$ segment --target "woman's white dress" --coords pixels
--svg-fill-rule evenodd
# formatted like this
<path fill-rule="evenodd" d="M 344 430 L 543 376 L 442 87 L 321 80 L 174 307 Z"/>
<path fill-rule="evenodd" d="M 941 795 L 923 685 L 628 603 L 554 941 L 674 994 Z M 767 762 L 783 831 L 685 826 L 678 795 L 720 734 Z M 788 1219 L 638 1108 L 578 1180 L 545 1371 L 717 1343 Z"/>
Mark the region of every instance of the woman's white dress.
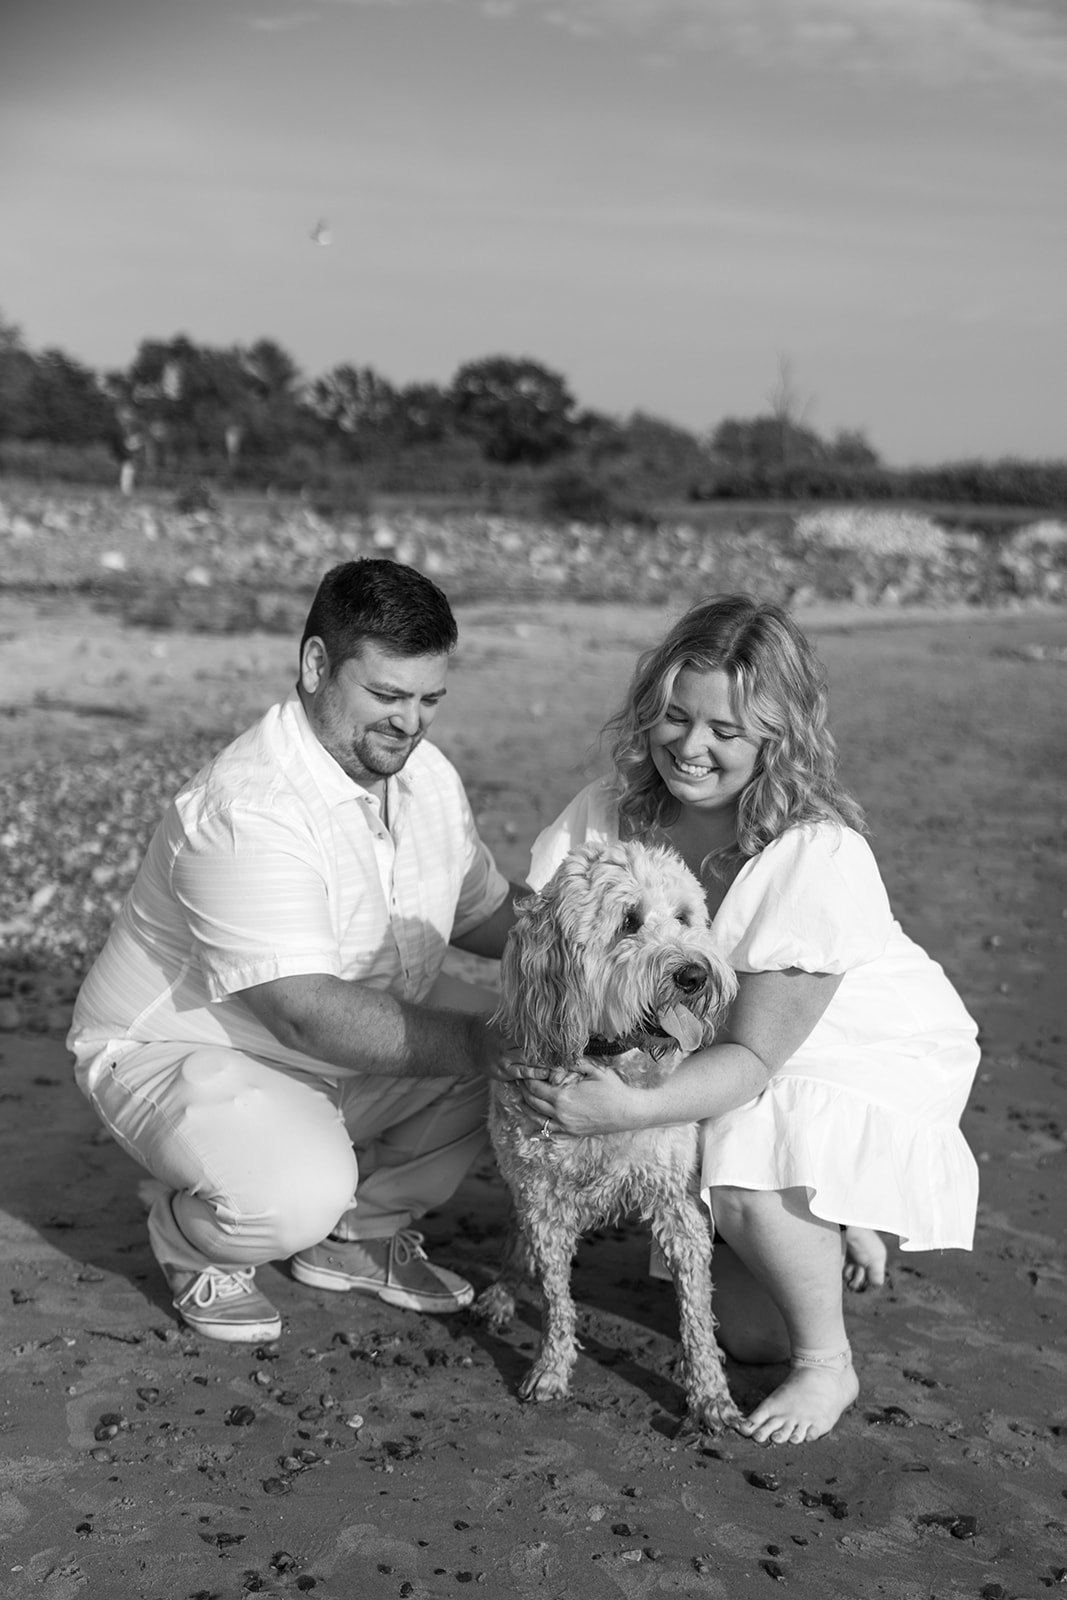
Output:
<path fill-rule="evenodd" d="M 864 837 L 849 828 L 828 822 L 793 827 L 742 866 L 713 920 L 713 935 L 724 957 L 738 973 L 795 969 L 844 975 L 826 1010 L 799 1050 L 775 1072 L 758 1098 L 703 1125 L 702 1190 L 716 1184 L 770 1190 L 804 1186 L 814 1214 L 829 1221 L 862 1225 L 897 1236 L 906 1251 L 972 1247 L 978 1193 L 978 1169 L 958 1125 L 978 1066 L 977 1028 L 940 966 L 904 933 L 892 913 L 876 862 Z M 614 780 L 603 777 L 588 785 L 535 841 L 528 882 L 540 889 L 572 846 L 591 840 L 619 838 Z"/>

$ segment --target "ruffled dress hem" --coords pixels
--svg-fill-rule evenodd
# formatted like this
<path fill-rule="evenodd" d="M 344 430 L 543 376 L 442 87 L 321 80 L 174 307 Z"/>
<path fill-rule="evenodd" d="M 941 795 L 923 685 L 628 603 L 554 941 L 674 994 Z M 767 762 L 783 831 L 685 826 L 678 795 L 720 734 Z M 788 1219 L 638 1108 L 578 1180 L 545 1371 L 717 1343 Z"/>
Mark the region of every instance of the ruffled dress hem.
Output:
<path fill-rule="evenodd" d="M 978 1197 L 978 1167 L 957 1123 L 914 1120 L 831 1082 L 780 1072 L 757 1099 L 702 1126 L 701 1195 L 707 1205 L 709 1187 L 720 1185 L 764 1191 L 806 1188 L 812 1213 L 826 1222 L 865 1227 L 898 1237 L 902 1251 L 972 1250 Z"/>

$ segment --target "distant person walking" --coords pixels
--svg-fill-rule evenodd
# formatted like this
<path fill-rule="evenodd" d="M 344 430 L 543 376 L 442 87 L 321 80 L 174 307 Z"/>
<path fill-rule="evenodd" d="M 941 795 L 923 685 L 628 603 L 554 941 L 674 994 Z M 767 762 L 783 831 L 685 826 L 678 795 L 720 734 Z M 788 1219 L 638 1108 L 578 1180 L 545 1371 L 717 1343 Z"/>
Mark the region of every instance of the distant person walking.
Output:
<path fill-rule="evenodd" d="M 136 484 L 137 464 L 143 448 L 143 441 L 139 432 L 131 431 L 124 433 L 117 447 L 119 462 L 119 489 L 122 496 L 130 496 L 133 492 Z"/>
<path fill-rule="evenodd" d="M 943 972 L 895 922 L 857 803 L 838 784 L 822 669 L 808 641 L 783 610 L 742 596 L 724 596 L 696 605 L 639 662 L 623 707 L 612 720 L 614 771 L 586 787 L 535 842 L 529 881 L 543 886 L 570 848 L 591 839 L 639 838 L 671 845 L 702 878 L 715 937 L 739 977 L 739 993 L 721 1039 L 690 1056 L 656 1089 L 628 1087 L 603 1062 L 583 1061 L 580 1080 L 564 1087 L 531 1081 L 523 1091 L 532 1113 L 565 1135 L 599 1134 L 696 1120 L 702 1123 L 702 1189 L 718 1238 L 713 1263 L 716 1312 L 725 1349 L 744 1363 L 791 1362 L 786 1380 L 754 1408 L 742 1430 L 757 1442 L 800 1443 L 826 1435 L 859 1393 L 845 1326 L 842 1287 L 883 1281 L 886 1232 L 909 1251 L 972 1247 L 978 1171 L 959 1125 L 979 1060 L 975 1026 Z"/>
<path fill-rule="evenodd" d="M 318 1289 L 368 1292 L 391 1304 L 426 1312 L 452 1312 L 473 1298 L 470 1284 L 427 1259 L 412 1222 L 450 1197 L 485 1144 L 487 1079 L 507 1071 L 508 1041 L 487 1021 L 495 997 L 439 975 L 449 945 L 497 958 L 513 919 L 513 892 L 478 833 L 459 775 L 426 736 L 442 700 L 457 628 L 445 595 L 416 570 L 383 559 L 338 565 L 324 576 L 305 622 L 295 691 L 208 763 L 169 805 L 113 929 L 79 993 L 69 1038 L 79 1084 L 112 1134 L 164 1187 L 148 1218 L 149 1239 L 183 1321 L 209 1338 L 255 1343 L 279 1336 L 282 1318 L 254 1280 L 259 1265 L 291 1256 L 293 1277 Z"/>

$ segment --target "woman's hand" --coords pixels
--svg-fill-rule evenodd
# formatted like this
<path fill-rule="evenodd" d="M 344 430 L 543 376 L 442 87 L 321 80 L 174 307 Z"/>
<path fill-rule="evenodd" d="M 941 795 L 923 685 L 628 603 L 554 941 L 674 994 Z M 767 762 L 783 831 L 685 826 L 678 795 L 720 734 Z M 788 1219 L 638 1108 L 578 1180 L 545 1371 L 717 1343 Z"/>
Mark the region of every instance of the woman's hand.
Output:
<path fill-rule="evenodd" d="M 522 1094 L 530 1114 L 540 1122 L 549 1124 L 551 1132 L 574 1136 L 581 1136 L 633 1130 L 647 1125 L 647 1092 L 624 1083 L 611 1069 L 589 1059 L 577 1063 L 578 1070 L 560 1084 L 531 1081 L 523 1085 Z"/>
<path fill-rule="evenodd" d="M 489 1075 L 495 1082 L 513 1084 L 548 1079 L 551 1070 L 538 1064 L 530 1063 L 516 1056 L 504 1056 L 495 1062 L 489 1071 Z"/>

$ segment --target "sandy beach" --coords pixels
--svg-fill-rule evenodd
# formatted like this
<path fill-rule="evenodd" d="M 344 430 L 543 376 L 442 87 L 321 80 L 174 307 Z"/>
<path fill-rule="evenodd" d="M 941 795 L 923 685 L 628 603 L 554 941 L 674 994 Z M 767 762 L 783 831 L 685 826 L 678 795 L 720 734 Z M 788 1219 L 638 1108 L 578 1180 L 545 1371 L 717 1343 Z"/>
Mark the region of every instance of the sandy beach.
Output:
<path fill-rule="evenodd" d="M 261 1270 L 262 1285 L 285 1317 L 282 1340 L 263 1348 L 216 1346 L 179 1327 L 148 1249 L 137 1167 L 105 1135 L 73 1085 L 64 1039 L 77 965 L 23 963 L 11 938 L 0 974 L 0 1595 L 38 1600 L 234 1600 L 243 1595 L 443 1599 L 474 1589 L 497 1599 L 636 1600 L 668 1594 L 743 1600 L 780 1590 L 807 1600 L 1033 1600 L 1067 1582 L 1067 1290 L 1062 1234 L 1067 1210 L 1067 759 L 1063 612 L 875 613 L 852 608 L 802 614 L 829 667 L 844 776 L 864 803 L 897 916 L 946 968 L 980 1025 L 984 1059 L 963 1126 L 981 1167 L 982 1192 L 975 1252 L 892 1253 L 887 1287 L 849 1298 L 850 1331 L 863 1393 L 831 1437 L 810 1446 L 775 1448 L 682 1434 L 673 1289 L 647 1276 L 647 1237 L 627 1222 L 583 1243 L 574 1267 L 583 1349 L 567 1404 L 521 1405 L 515 1388 L 537 1342 L 538 1308 L 531 1299 L 508 1336 L 492 1337 L 466 1313 L 435 1319 L 299 1287 L 281 1262 Z M 48 761 L 70 808 L 79 772 L 111 765 L 119 788 L 127 756 L 197 734 L 224 740 L 289 688 L 296 642 L 268 635 L 218 637 L 125 627 L 78 601 L 5 599 L 0 610 L 0 761 L 13 770 Z M 591 743 L 622 690 L 638 648 L 661 633 L 667 610 L 530 604 L 461 607 L 459 653 L 435 736 L 464 773 L 486 836 L 508 874 L 522 877 L 533 834 L 601 763 Z M 481 1287 L 490 1278 L 503 1227 L 504 1187 L 487 1157 L 425 1228 L 430 1252 Z M 732 1388 L 743 1407 L 776 1382 L 776 1371 L 729 1365 Z"/>

